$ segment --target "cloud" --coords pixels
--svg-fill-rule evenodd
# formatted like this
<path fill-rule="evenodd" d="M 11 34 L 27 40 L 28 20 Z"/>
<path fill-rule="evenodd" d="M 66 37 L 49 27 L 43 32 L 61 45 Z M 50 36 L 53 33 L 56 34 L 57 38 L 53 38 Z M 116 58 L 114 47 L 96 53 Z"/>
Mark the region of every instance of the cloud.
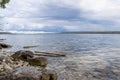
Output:
<path fill-rule="evenodd" d="M 86 13 L 83 15 L 92 19 L 100 19 L 104 20 L 102 19 L 107 20 L 115 18 L 120 17 L 120 13 L 119 15 L 120 9 L 120 1 L 119 0 L 113 1 L 115 0 L 81 0 L 80 3 L 80 8 L 83 13 Z"/>
<path fill-rule="evenodd" d="M 2 16 L 1 23 L 6 27 L 2 27 L 3 29 L 8 30 L 37 30 L 54 31 L 71 31 L 90 30 L 120 30 L 120 26 L 119 28 L 120 22 L 120 1 L 118 0 L 48 0 L 22 0 L 24 1 L 17 0 L 13 0 L 8 4 L 6 9 L 0 9 L 0 16 Z"/>

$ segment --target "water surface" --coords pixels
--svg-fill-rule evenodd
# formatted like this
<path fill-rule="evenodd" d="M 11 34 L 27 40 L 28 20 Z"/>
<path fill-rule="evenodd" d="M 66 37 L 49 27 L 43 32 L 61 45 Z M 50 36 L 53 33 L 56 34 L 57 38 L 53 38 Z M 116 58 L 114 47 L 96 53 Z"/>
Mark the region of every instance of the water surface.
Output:
<path fill-rule="evenodd" d="M 5 38 L 6 40 L 2 42 L 7 43 L 12 45 L 14 46 L 10 49 L 7 49 L 7 51 L 15 51 L 23 49 L 23 46 L 29 46 L 38 45 L 39 47 L 29 49 L 27 50 L 39 51 L 52 52 L 59 53 L 63 53 L 67 55 L 67 57 L 63 58 L 47 58 L 49 59 L 49 63 L 47 68 L 51 68 L 57 71 L 59 76 L 59 80 L 120 80 L 120 35 L 118 34 L 48 34 L 30 35 L 13 35 L 8 34 L 4 35 L 0 35 L 0 38 Z"/>

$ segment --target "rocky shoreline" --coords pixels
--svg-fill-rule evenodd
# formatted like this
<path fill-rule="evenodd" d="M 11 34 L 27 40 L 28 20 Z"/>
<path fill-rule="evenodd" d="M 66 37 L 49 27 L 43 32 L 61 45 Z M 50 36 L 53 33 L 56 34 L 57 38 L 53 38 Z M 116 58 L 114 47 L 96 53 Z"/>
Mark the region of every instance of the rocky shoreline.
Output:
<path fill-rule="evenodd" d="M 19 50 L 21 51 L 17 51 L 11 55 L 5 54 L 1 52 L 0 57 L 0 80 L 57 80 L 57 75 L 56 71 L 52 70 L 50 70 L 46 69 L 46 67 L 48 63 L 48 59 L 46 57 L 42 57 L 34 55 L 34 52 L 26 50 Z M 7 44 L 0 43 L 0 47 L 1 49 L 4 48 L 10 48 L 11 46 Z"/>

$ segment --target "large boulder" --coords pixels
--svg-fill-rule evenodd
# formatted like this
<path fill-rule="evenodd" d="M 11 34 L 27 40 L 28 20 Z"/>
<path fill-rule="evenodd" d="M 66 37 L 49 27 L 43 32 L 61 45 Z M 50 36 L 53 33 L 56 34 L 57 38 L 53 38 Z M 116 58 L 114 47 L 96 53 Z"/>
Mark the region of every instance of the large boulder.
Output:
<path fill-rule="evenodd" d="M 48 62 L 47 58 L 43 57 L 33 57 L 35 58 L 30 58 L 28 61 L 29 64 L 33 66 L 39 66 L 45 68 L 47 66 Z"/>
<path fill-rule="evenodd" d="M 21 60 L 26 61 L 30 58 L 34 57 L 34 53 L 31 51 L 23 50 L 21 50 L 16 52 L 12 55 L 10 56 L 15 60 Z"/>
<path fill-rule="evenodd" d="M 12 47 L 12 46 L 8 44 L 0 43 L 0 49 L 4 48 L 8 48 Z"/>

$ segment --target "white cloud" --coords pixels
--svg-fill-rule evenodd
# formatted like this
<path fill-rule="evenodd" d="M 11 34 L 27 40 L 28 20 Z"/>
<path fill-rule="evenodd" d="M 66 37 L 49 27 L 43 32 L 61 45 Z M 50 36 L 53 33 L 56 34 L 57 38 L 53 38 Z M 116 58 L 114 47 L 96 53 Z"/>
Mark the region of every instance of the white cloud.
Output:
<path fill-rule="evenodd" d="M 112 19 L 110 20 L 115 19 L 120 17 L 119 11 L 120 13 L 120 0 L 81 0 L 80 2 L 80 6 L 79 6 L 82 11 L 84 12 L 84 16 L 89 18 L 92 19 L 100 19 L 108 20 Z"/>
<path fill-rule="evenodd" d="M 14 26 L 14 29 L 36 29 L 41 29 L 45 27 L 46 26 L 60 26 L 66 29 L 71 30 L 103 30 L 108 29 L 112 30 L 112 29 L 116 30 L 120 30 L 119 26 L 120 24 L 120 0 L 22 0 L 24 1 L 16 0 L 11 0 L 6 9 L 0 9 L 0 16 L 5 16 L 4 21 L 7 23 L 8 21 L 8 24 L 5 24 L 6 27 L 3 29 L 13 29 Z M 19 28 L 18 27 L 19 25 Z M 112 26 L 114 27 L 111 27 Z"/>
<path fill-rule="evenodd" d="M 49 14 L 46 10 L 43 10 L 50 6 L 47 5 L 53 5 L 62 7 L 71 8 L 78 10 L 78 11 L 83 13 L 85 14 L 80 14 L 80 16 L 83 15 L 84 17 L 91 18 L 96 18 L 96 19 L 98 18 L 103 19 L 107 18 L 120 17 L 120 13 L 119 15 L 120 9 L 120 0 L 49 0 L 51 1 L 45 0 L 26 0 L 22 1 L 18 0 L 12 0 L 9 4 L 7 9 L 3 10 L 0 11 L 5 14 L 5 16 L 9 15 L 9 17 L 23 17 L 30 16 L 28 17 L 32 16 L 37 13 L 40 17 L 41 14 L 43 16 L 44 14 L 42 13 Z M 58 11 L 59 13 L 59 10 Z"/>

